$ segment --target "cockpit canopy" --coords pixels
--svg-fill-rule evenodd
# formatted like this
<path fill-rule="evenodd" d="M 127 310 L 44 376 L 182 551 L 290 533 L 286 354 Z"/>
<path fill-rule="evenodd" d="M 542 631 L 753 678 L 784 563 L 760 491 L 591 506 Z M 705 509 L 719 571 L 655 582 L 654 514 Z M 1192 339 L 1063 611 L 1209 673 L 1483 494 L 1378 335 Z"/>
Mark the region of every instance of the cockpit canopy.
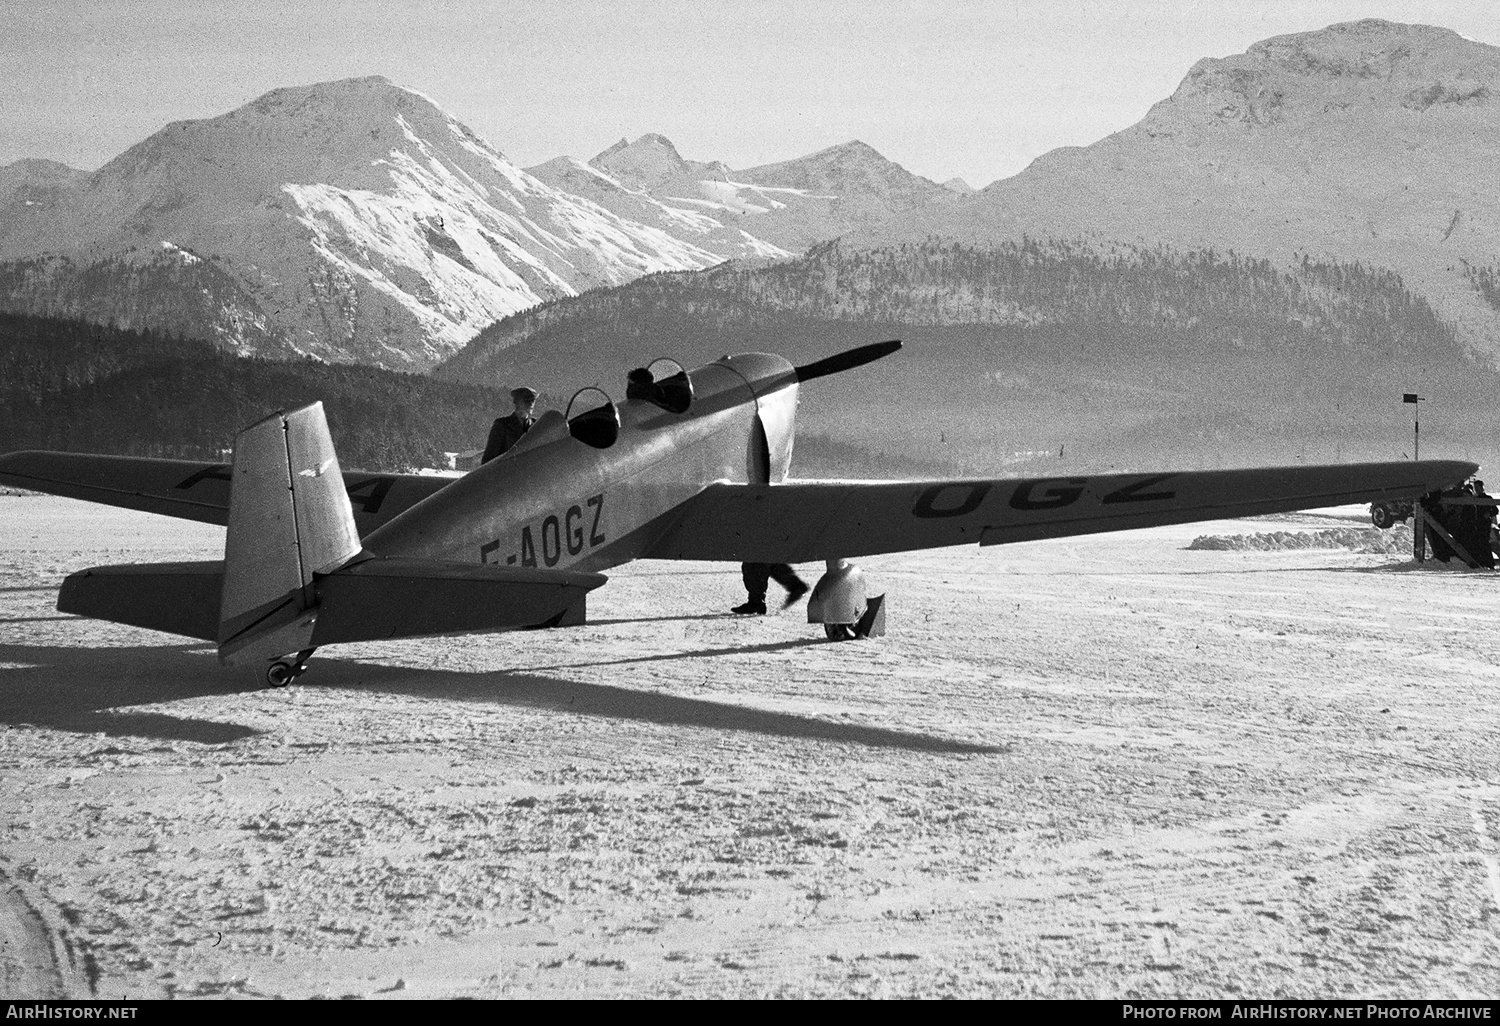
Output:
<path fill-rule="evenodd" d="M 569 432 L 576 439 L 597 449 L 610 448 L 619 437 L 620 421 L 617 408 L 606 392 L 595 386 L 588 386 L 577 391 L 568 404 L 566 414 Z"/>

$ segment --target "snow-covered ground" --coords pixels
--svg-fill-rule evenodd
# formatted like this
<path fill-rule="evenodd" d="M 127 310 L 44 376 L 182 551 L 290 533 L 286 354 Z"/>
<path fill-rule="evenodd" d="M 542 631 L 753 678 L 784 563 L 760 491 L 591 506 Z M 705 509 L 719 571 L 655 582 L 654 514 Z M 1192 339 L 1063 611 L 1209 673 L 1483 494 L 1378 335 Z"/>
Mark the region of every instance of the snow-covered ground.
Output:
<path fill-rule="evenodd" d="M 221 530 L 45 497 L 0 497 L 0 858 L 5 996 L 72 990 L 80 996 L 799 995 L 1490 997 L 1500 995 L 1500 767 L 1496 575 L 1343 550 L 1187 551 L 1192 538 L 1357 524 L 1363 509 L 1177 527 L 984 550 L 969 548 L 861 560 L 875 585 L 890 592 L 890 636 L 876 641 L 828 645 L 798 610 L 749 620 L 720 613 L 742 597 L 735 565 L 643 563 L 613 571 L 582 629 L 352 646 L 319 654 L 304 682 L 280 692 L 218 667 L 211 649 L 159 634 L 62 617 L 53 610 L 57 580 L 88 564 L 217 556 Z M 51 970 L 46 931 L 57 941 L 63 974 Z"/>

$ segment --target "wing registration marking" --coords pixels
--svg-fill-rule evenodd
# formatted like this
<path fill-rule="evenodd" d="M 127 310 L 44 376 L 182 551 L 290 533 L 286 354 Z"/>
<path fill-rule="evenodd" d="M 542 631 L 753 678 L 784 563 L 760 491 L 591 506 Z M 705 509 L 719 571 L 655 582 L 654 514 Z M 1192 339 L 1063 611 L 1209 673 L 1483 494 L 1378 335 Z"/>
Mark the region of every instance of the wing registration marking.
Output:
<path fill-rule="evenodd" d="M 979 508 L 992 486 L 992 482 L 975 481 L 971 482 L 949 482 L 933 485 L 919 494 L 912 508 L 912 515 L 923 520 L 964 516 Z M 1038 511 L 1060 509 L 1076 503 L 1088 490 L 1090 480 L 1087 476 L 1023 481 L 1016 486 L 1007 500 L 1009 508 L 1026 511 Z M 1102 505 L 1166 501 L 1176 498 L 1175 490 L 1148 491 L 1178 475 L 1164 474 L 1145 477 L 1111 491 L 1099 500 Z"/>

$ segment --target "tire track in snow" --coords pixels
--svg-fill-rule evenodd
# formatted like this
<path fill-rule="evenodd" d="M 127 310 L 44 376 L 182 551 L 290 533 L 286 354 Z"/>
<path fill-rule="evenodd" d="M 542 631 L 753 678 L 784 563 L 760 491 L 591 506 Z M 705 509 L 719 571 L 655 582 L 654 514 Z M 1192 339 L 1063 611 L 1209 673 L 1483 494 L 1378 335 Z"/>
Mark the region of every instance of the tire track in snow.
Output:
<path fill-rule="evenodd" d="M 81 980 L 73 964 L 72 951 L 61 926 L 40 896 L 0 863 L 0 997 L 12 999 L 74 999 L 91 996 L 89 987 Z"/>
<path fill-rule="evenodd" d="M 1487 875 L 1491 899 L 1500 911 L 1500 860 L 1496 854 L 1497 846 L 1487 827 L 1482 811 L 1479 796 L 1474 796 L 1470 802 L 1470 814 L 1477 837 L 1478 855 L 1487 868 Z"/>

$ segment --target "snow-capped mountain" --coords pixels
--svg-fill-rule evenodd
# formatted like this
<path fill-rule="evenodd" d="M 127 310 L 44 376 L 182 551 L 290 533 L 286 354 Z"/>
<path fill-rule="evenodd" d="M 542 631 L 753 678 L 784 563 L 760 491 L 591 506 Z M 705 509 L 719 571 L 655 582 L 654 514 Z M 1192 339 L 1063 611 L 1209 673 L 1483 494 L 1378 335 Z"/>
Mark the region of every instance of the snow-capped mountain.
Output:
<path fill-rule="evenodd" d="M 745 169 L 735 177 L 746 184 L 736 195 L 769 208 L 759 213 L 753 225 L 758 234 L 773 241 L 793 243 L 799 251 L 819 241 L 887 226 L 949 209 L 958 198 L 953 192 L 894 163 L 863 142 L 851 141 L 797 159 Z"/>
<path fill-rule="evenodd" d="M 645 273 L 710 266 L 724 256 L 661 227 L 629 220 L 590 200 L 552 188 L 510 163 L 501 152 L 419 94 L 377 76 L 278 90 L 219 118 L 171 124 L 88 176 L 51 172 L 56 188 L 42 189 L 36 161 L 5 168 L 0 220 L 0 298 L 9 309 L 116 316 L 125 327 L 138 300 L 113 287 L 110 267 L 125 267 L 164 290 L 182 282 L 179 312 L 200 305 L 198 284 L 184 267 L 210 272 L 235 313 L 201 329 L 239 351 L 293 352 L 420 370 L 455 350 L 486 324 L 521 309 L 599 285 L 621 284 Z M 59 298 L 82 291 L 93 299 L 75 311 Z"/>
<path fill-rule="evenodd" d="M 722 162 L 686 161 L 667 138 L 650 133 L 632 143 L 622 140 L 585 163 L 564 157 L 528 170 L 548 184 L 589 198 L 626 217 L 665 226 L 662 218 L 702 226 L 708 249 L 717 247 L 727 256 L 791 256 L 816 243 L 856 231 L 882 227 L 892 220 L 950 205 L 958 197 L 951 191 L 907 171 L 862 142 L 853 141 L 793 160 L 735 171 Z"/>
<path fill-rule="evenodd" d="M 1052 236 L 1167 243 L 1180 248 L 1215 247 L 1291 265 L 1308 256 L 1394 269 L 1472 344 L 1500 356 L 1499 282 L 1500 242 L 1500 50 L 1441 28 L 1368 20 L 1264 40 L 1240 55 L 1199 61 L 1172 96 L 1156 104 L 1140 123 L 1090 146 L 1049 151 L 1019 175 L 995 183 L 951 208 L 865 232 L 863 241 L 919 240 L 934 234 L 969 242 Z"/>
<path fill-rule="evenodd" d="M 91 174 L 42 160 L 0 167 L 0 309 L 105 320 L 210 337 L 241 352 L 310 355 L 410 369 L 430 368 L 500 318 L 544 302 L 659 271 L 703 268 L 728 259 L 780 259 L 831 238 L 875 246 L 938 237 L 983 244 L 1029 236 L 1229 249 L 1290 265 L 1307 257 L 1394 269 L 1471 343 L 1500 358 L 1500 51 L 1440 28 L 1362 21 L 1264 41 L 1235 56 L 1202 60 L 1140 123 L 1092 145 L 1052 150 L 1016 176 L 975 192 L 956 179 L 941 185 L 911 174 L 858 141 L 792 160 L 734 171 L 721 162 L 687 160 L 660 134 L 621 141 L 587 162 L 564 156 L 525 171 L 419 94 L 374 77 L 278 90 L 219 118 L 170 125 Z"/>
<path fill-rule="evenodd" d="M 526 170 L 534 177 L 560 191 L 587 199 L 624 219 L 652 227 L 719 255 L 721 259 L 762 259 L 791 257 L 793 253 L 760 239 L 737 225 L 738 218 L 725 217 L 710 205 L 670 197 L 660 198 L 637 180 L 617 176 L 574 157 L 560 157 Z"/>

